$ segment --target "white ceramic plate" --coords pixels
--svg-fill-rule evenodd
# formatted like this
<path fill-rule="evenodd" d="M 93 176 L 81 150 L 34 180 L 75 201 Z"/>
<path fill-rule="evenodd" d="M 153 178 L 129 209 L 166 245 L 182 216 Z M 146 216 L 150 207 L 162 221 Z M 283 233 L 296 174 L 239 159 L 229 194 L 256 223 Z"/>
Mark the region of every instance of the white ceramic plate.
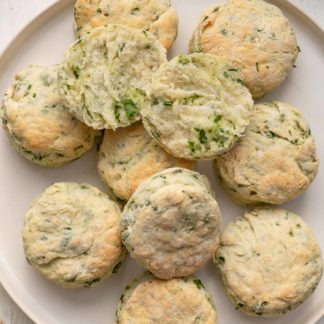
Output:
<path fill-rule="evenodd" d="M 20 157 L 11 147 L 3 130 L 0 130 L 0 200 L 1 212 L 0 235 L 0 280 L 11 296 L 36 323 L 87 324 L 112 323 L 118 299 L 129 280 L 142 273 L 142 269 L 133 262 L 129 257 L 117 274 L 106 280 L 96 288 L 69 290 L 61 288 L 45 280 L 28 265 L 23 254 L 21 238 L 22 219 L 32 199 L 48 185 L 57 181 L 84 181 L 104 189 L 97 176 L 95 154 L 93 150 L 79 160 L 59 169 L 52 170 L 39 167 Z M 324 62 L 324 33 L 308 18 L 287 2 L 280 0 L 270 2 L 277 4 L 289 18 L 296 31 L 299 45 L 302 50 L 297 62 L 297 67 L 282 86 L 264 100 L 281 100 L 300 108 L 309 122 L 316 140 L 320 157 L 324 164 L 324 144 L 322 140 L 324 115 L 323 102 Z M 59 63 L 64 51 L 74 38 L 72 30 L 73 0 L 64 0 L 56 3 L 30 23 L 5 51 L 0 60 L 0 95 L 8 88 L 17 72 L 26 65 L 31 63 L 48 64 Z M 217 273 L 210 263 L 198 273 L 208 289 L 214 296 L 218 312 L 219 324 L 240 323 L 292 323 L 297 324 L 314 323 L 324 312 L 324 280 L 322 280 L 314 295 L 295 311 L 275 320 L 248 317 L 235 310 L 226 297 Z M 323 202 L 324 180 L 322 163 L 318 177 L 309 190 L 292 203 L 287 204 L 287 208 L 301 215 L 313 228 L 324 252 L 324 213 Z M 179 34 L 170 56 L 186 52 L 191 34 L 204 8 L 211 4 L 221 2 L 216 0 L 172 0 L 180 16 Z M 200 171 L 207 174 L 214 186 L 223 215 L 223 227 L 234 217 L 241 215 L 243 210 L 235 206 L 219 187 L 211 169 L 210 162 L 202 162 L 199 166 Z"/>

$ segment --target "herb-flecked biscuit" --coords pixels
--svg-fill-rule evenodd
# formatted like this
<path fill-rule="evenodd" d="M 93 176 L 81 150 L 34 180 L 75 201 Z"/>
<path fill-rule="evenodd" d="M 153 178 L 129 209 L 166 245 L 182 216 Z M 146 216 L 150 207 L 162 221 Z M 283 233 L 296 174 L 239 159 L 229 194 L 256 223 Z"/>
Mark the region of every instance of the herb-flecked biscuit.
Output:
<path fill-rule="evenodd" d="M 101 178 L 113 191 L 116 196 L 123 200 L 128 200 L 134 192 L 141 181 L 162 170 L 172 167 L 180 167 L 192 169 L 195 166 L 193 162 L 186 160 L 175 158 L 165 151 L 145 130 L 142 124 L 139 122 L 125 128 L 120 128 L 115 131 L 109 130 L 105 130 L 103 141 L 98 152 L 98 170 Z"/>
<path fill-rule="evenodd" d="M 229 150 L 244 133 L 245 128 L 248 124 L 253 104 L 251 96 L 247 88 L 243 86 L 239 69 L 233 67 L 224 61 L 208 54 L 195 53 L 190 55 L 180 55 L 163 65 L 153 76 L 153 82 L 149 85 L 150 101 L 145 103 L 142 113 L 144 126 L 151 135 L 168 151 L 176 157 L 190 159 L 210 159 Z"/>
<path fill-rule="evenodd" d="M 190 52 L 204 52 L 213 54 L 223 59 L 228 61 L 235 66 L 241 68 L 244 82 L 251 92 L 254 98 L 259 98 L 273 90 L 285 80 L 289 72 L 293 67 L 295 61 L 299 50 L 296 42 L 296 38 L 294 32 L 287 19 L 278 8 L 266 2 L 259 0 L 228 0 L 226 4 L 211 6 L 203 15 L 198 26 L 195 30 L 190 45 Z"/>
<path fill-rule="evenodd" d="M 300 217 L 284 209 L 266 208 L 256 208 L 246 213 L 229 224 L 221 236 L 221 242 L 216 254 L 215 260 L 222 277 L 223 283 L 228 296 L 236 308 L 249 315 L 269 317 L 279 316 L 295 308 L 306 300 L 314 291 L 322 276 L 322 263 L 321 252 L 311 229 Z"/>
<path fill-rule="evenodd" d="M 120 221 L 121 213 L 117 204 L 112 201 L 108 196 L 91 185 L 68 182 L 53 184 L 34 200 L 25 217 L 23 231 L 23 239 L 25 254 L 28 262 L 46 278 L 66 288 L 89 287 L 94 285 L 117 271 L 125 251 L 122 245 L 120 229 Z"/>
<path fill-rule="evenodd" d="M 180 278 L 165 280 L 161 280 L 148 275 L 138 280 L 134 280 L 130 285 L 126 286 L 125 290 L 120 299 L 116 314 L 116 324 L 136 324 L 140 323 L 153 324 L 172 324 L 176 323 L 193 324 L 216 324 L 217 317 L 214 303 L 211 296 L 205 289 L 200 279 L 194 277 Z"/>
<path fill-rule="evenodd" d="M 317 174 L 319 162 L 313 137 L 306 121 L 298 110 L 287 104 L 279 102 L 255 104 L 255 111 L 244 136 L 233 149 L 223 155 L 216 158 L 215 163 L 215 169 L 223 186 L 234 201 L 239 204 L 244 205 L 277 204 L 281 204 L 295 198 L 301 193 L 307 189 Z"/>
<path fill-rule="evenodd" d="M 110 25 L 96 28 L 74 43 L 66 52 L 58 75 L 67 108 L 79 119 L 95 129 L 113 129 L 126 126 L 140 119 L 139 111 L 146 99 L 146 89 L 152 74 L 160 65 L 166 61 L 166 51 L 154 35 L 146 31 L 119 25 Z"/>
<path fill-rule="evenodd" d="M 144 29 L 156 35 L 166 49 L 171 47 L 176 37 L 177 33 L 178 19 L 175 9 L 171 7 L 170 0 L 151 0 L 147 1 L 141 0 L 77 0 L 74 7 L 75 25 L 76 34 L 80 36 L 84 35 L 96 27 L 103 26 L 109 24 L 119 24 L 137 28 Z"/>
<path fill-rule="evenodd" d="M 8 134 L 12 146 L 24 157 L 40 165 L 50 167 L 57 167 L 78 158 L 92 147 L 96 133 L 95 131 L 79 121 L 63 108 L 63 101 L 59 93 L 57 81 L 57 66 L 53 66 L 29 65 L 16 75 L 14 83 L 4 96 L 1 111 L 3 125 Z"/>
<path fill-rule="evenodd" d="M 219 208 L 207 178 L 197 172 L 181 168 L 171 168 L 162 171 L 145 180 L 140 184 L 123 210 L 121 224 L 123 242 L 133 258 L 157 277 L 165 279 L 190 275 L 203 266 L 213 255 L 218 245 L 221 216 Z"/>

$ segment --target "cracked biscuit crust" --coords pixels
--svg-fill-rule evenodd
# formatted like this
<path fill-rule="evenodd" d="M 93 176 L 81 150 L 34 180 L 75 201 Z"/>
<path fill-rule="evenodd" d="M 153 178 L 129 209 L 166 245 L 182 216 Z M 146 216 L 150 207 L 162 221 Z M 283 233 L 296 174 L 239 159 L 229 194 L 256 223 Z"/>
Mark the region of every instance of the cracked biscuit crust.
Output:
<path fill-rule="evenodd" d="M 207 178 L 197 172 L 180 168 L 171 168 L 162 171 L 142 182 L 124 208 L 121 223 L 123 242 L 134 259 L 156 276 L 163 279 L 186 276 L 192 274 L 204 265 L 213 256 L 218 244 L 221 216 L 219 208 Z"/>
<path fill-rule="evenodd" d="M 29 65 L 16 75 L 14 83 L 9 90 L 5 93 L 1 112 L 3 125 L 8 134 L 11 144 L 22 156 L 39 165 L 49 167 L 58 167 L 78 158 L 91 148 L 94 142 L 96 131 L 88 127 L 79 121 L 66 110 L 63 105 L 63 99 L 59 94 L 57 79 L 57 72 L 58 66 L 53 66 Z"/>
<path fill-rule="evenodd" d="M 117 205 L 106 195 L 94 187 L 87 184 L 67 183 L 56 183 L 47 188 L 40 196 L 35 199 L 25 217 L 23 232 L 23 241 L 26 258 L 32 266 L 48 279 L 64 287 L 72 288 L 93 286 L 106 277 L 117 271 L 118 266 L 124 256 L 125 251 L 122 245 L 119 225 L 121 213 Z"/>
<path fill-rule="evenodd" d="M 255 99 L 261 97 L 267 93 L 271 92 L 285 80 L 289 72 L 293 67 L 299 51 L 294 32 L 287 19 L 278 8 L 266 2 L 258 0 L 229 0 L 226 4 L 214 6 L 209 8 L 202 17 L 198 26 L 194 31 L 190 45 L 190 52 L 204 52 L 213 54 L 229 62 L 242 70 L 243 80 Z"/>
<path fill-rule="evenodd" d="M 191 169 L 195 166 L 194 162 L 176 158 L 167 153 L 154 139 L 150 137 L 143 127 L 142 123 L 138 122 L 126 128 L 120 128 L 115 131 L 109 130 L 105 130 L 103 141 L 98 152 L 98 170 L 101 178 L 113 191 L 116 196 L 124 200 L 128 200 L 142 181 L 156 173 L 165 169 L 173 167 L 181 167 Z"/>
<path fill-rule="evenodd" d="M 125 290 L 120 299 L 116 315 L 116 324 L 136 324 L 140 323 L 153 324 L 172 324 L 176 323 L 209 324 L 216 324 L 217 316 L 212 298 L 205 289 L 202 282 L 198 278 L 192 277 L 164 280 L 157 279 L 152 276 L 147 275 L 139 280 L 135 280 L 125 288 Z"/>
<path fill-rule="evenodd" d="M 315 237 L 309 226 L 298 216 L 284 209 L 264 208 L 256 208 L 230 223 L 221 236 L 221 241 L 215 257 L 215 261 L 221 274 L 224 286 L 228 296 L 236 308 L 249 315 L 256 316 L 273 317 L 281 315 L 295 308 L 305 301 L 314 291 L 322 276 L 322 262 L 321 253 Z"/>
<path fill-rule="evenodd" d="M 119 127 L 126 127 L 140 119 L 140 110 L 147 99 L 146 89 L 151 79 L 151 75 L 162 63 L 166 62 L 166 51 L 158 40 L 151 33 L 141 30 L 120 25 L 109 25 L 96 28 L 74 43 L 66 52 L 58 73 L 61 90 L 67 107 L 72 114 L 85 123 L 95 129 L 115 129 Z"/>
<path fill-rule="evenodd" d="M 178 19 L 175 9 L 171 5 L 169 0 L 81 0 L 77 0 L 74 7 L 75 25 L 75 31 L 78 36 L 83 36 L 94 28 L 110 24 L 119 24 L 127 26 L 146 30 L 156 35 L 166 49 L 171 47 L 177 35 Z"/>
<path fill-rule="evenodd" d="M 314 141 L 307 123 L 299 111 L 287 104 L 279 102 L 255 104 L 255 112 L 247 129 L 245 135 L 232 150 L 223 155 L 216 158 L 215 163 L 215 169 L 223 186 L 234 201 L 242 205 L 280 204 L 296 198 L 299 194 L 306 190 L 317 174 L 319 162 Z"/>

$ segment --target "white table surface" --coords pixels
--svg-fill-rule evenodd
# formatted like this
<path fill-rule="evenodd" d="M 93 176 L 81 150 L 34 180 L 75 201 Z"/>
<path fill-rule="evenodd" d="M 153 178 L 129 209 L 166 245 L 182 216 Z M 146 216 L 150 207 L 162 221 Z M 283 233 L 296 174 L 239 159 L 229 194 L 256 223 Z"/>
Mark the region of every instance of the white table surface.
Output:
<path fill-rule="evenodd" d="M 50 4 L 54 3 L 57 0 L 0 0 L 0 53 L 4 49 L 16 34 L 32 19 L 45 8 Z M 0 324 L 30 324 L 32 323 L 15 304 L 0 285 Z M 290 0 L 301 8 L 324 28 L 324 0 Z M 324 318 L 323 318 L 316 324 L 324 324 Z"/>

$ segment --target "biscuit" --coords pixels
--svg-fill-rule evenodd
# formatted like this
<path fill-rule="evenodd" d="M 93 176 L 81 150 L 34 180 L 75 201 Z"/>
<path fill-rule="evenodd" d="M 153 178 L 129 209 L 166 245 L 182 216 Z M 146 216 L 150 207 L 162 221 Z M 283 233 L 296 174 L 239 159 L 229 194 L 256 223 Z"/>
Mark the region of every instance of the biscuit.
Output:
<path fill-rule="evenodd" d="M 162 171 L 145 180 L 140 184 L 123 210 L 121 223 L 122 239 L 131 256 L 140 264 L 156 276 L 163 279 L 186 276 L 192 274 L 204 265 L 213 255 L 218 246 L 221 214 L 207 178 L 197 172 L 180 168 L 171 168 Z"/>
<path fill-rule="evenodd" d="M 298 216 L 284 209 L 264 208 L 256 208 L 231 222 L 221 236 L 221 242 L 216 254 L 215 261 L 221 274 L 224 286 L 228 296 L 235 307 L 246 314 L 254 316 L 275 317 L 295 308 L 306 300 L 314 291 L 322 275 L 322 262 L 321 253 L 315 237 L 309 226 Z"/>
<path fill-rule="evenodd" d="M 260 0 L 228 0 L 226 4 L 222 5 L 216 5 L 208 9 L 202 17 L 198 26 L 195 30 L 192 37 L 190 45 L 190 52 L 204 52 L 213 54 L 229 62 L 242 70 L 243 79 L 245 84 L 251 92 L 254 99 L 259 98 L 272 91 L 286 79 L 288 74 L 293 67 L 299 51 L 294 32 L 286 17 L 283 15 L 279 8 Z"/>
<path fill-rule="evenodd" d="M 114 129 L 127 126 L 140 119 L 139 111 L 146 100 L 146 88 L 151 79 L 151 75 L 160 65 L 166 61 L 166 51 L 157 39 L 150 33 L 143 30 L 117 25 L 110 25 L 96 28 L 74 43 L 66 52 L 61 67 L 58 72 L 62 93 L 69 111 L 86 124 L 96 129 Z"/>
<path fill-rule="evenodd" d="M 209 54 L 195 53 L 190 55 L 179 55 L 163 65 L 153 76 L 154 82 L 149 84 L 150 100 L 146 102 L 142 111 L 143 122 L 146 129 L 169 153 L 176 157 L 188 159 L 212 159 L 230 149 L 244 133 L 246 126 L 248 125 L 253 103 L 250 93 L 242 84 L 240 70 Z"/>
<path fill-rule="evenodd" d="M 255 112 L 244 136 L 233 149 L 223 155 L 216 158 L 215 163 L 215 169 L 223 186 L 233 200 L 240 205 L 281 204 L 293 199 L 307 189 L 317 174 L 319 162 L 313 137 L 307 123 L 299 111 L 285 103 L 275 102 L 255 105 Z"/>
<path fill-rule="evenodd" d="M 178 19 L 175 9 L 171 5 L 169 0 L 151 0 L 147 1 L 141 0 L 77 0 L 74 7 L 75 29 L 77 36 L 82 36 L 96 27 L 103 26 L 109 24 L 119 24 L 145 30 L 155 34 L 165 48 L 169 49 L 172 45 L 177 35 Z"/>
<path fill-rule="evenodd" d="M 202 282 L 198 278 L 192 277 L 163 280 L 161 280 L 148 275 L 138 280 L 134 280 L 130 285 L 126 286 L 125 290 L 120 299 L 116 314 L 116 324 L 136 324 L 140 323 L 153 324 L 196 323 L 199 324 L 215 324 L 217 319 L 214 303 L 211 296 L 205 289 Z"/>
<path fill-rule="evenodd" d="M 63 108 L 63 101 L 59 94 L 57 80 L 57 66 L 52 66 L 48 67 L 39 65 L 30 65 L 17 74 L 14 82 L 10 89 L 5 93 L 1 108 L 2 122 L 5 130 L 6 130 L 12 145 L 23 157 L 42 166 L 51 167 L 58 167 L 78 158 L 91 148 L 97 132 L 80 122 Z"/>
<path fill-rule="evenodd" d="M 125 250 L 122 245 L 120 230 L 120 219 L 121 213 L 117 204 L 112 201 L 108 196 L 89 184 L 81 184 L 69 182 L 53 184 L 34 200 L 25 217 L 23 231 L 23 239 L 25 254 L 28 262 L 46 278 L 66 288 L 89 287 L 95 285 L 118 270 L 120 263 L 124 256 Z"/>
<path fill-rule="evenodd" d="M 141 122 L 139 122 L 125 128 L 120 128 L 115 131 L 109 130 L 105 130 L 103 140 L 98 152 L 98 170 L 101 178 L 113 191 L 116 196 L 123 200 L 128 200 L 140 183 L 140 182 L 158 172 L 171 167 L 181 167 L 191 169 L 194 167 L 194 163 L 190 161 L 175 158 L 169 154 L 152 138 L 148 135 Z"/>

